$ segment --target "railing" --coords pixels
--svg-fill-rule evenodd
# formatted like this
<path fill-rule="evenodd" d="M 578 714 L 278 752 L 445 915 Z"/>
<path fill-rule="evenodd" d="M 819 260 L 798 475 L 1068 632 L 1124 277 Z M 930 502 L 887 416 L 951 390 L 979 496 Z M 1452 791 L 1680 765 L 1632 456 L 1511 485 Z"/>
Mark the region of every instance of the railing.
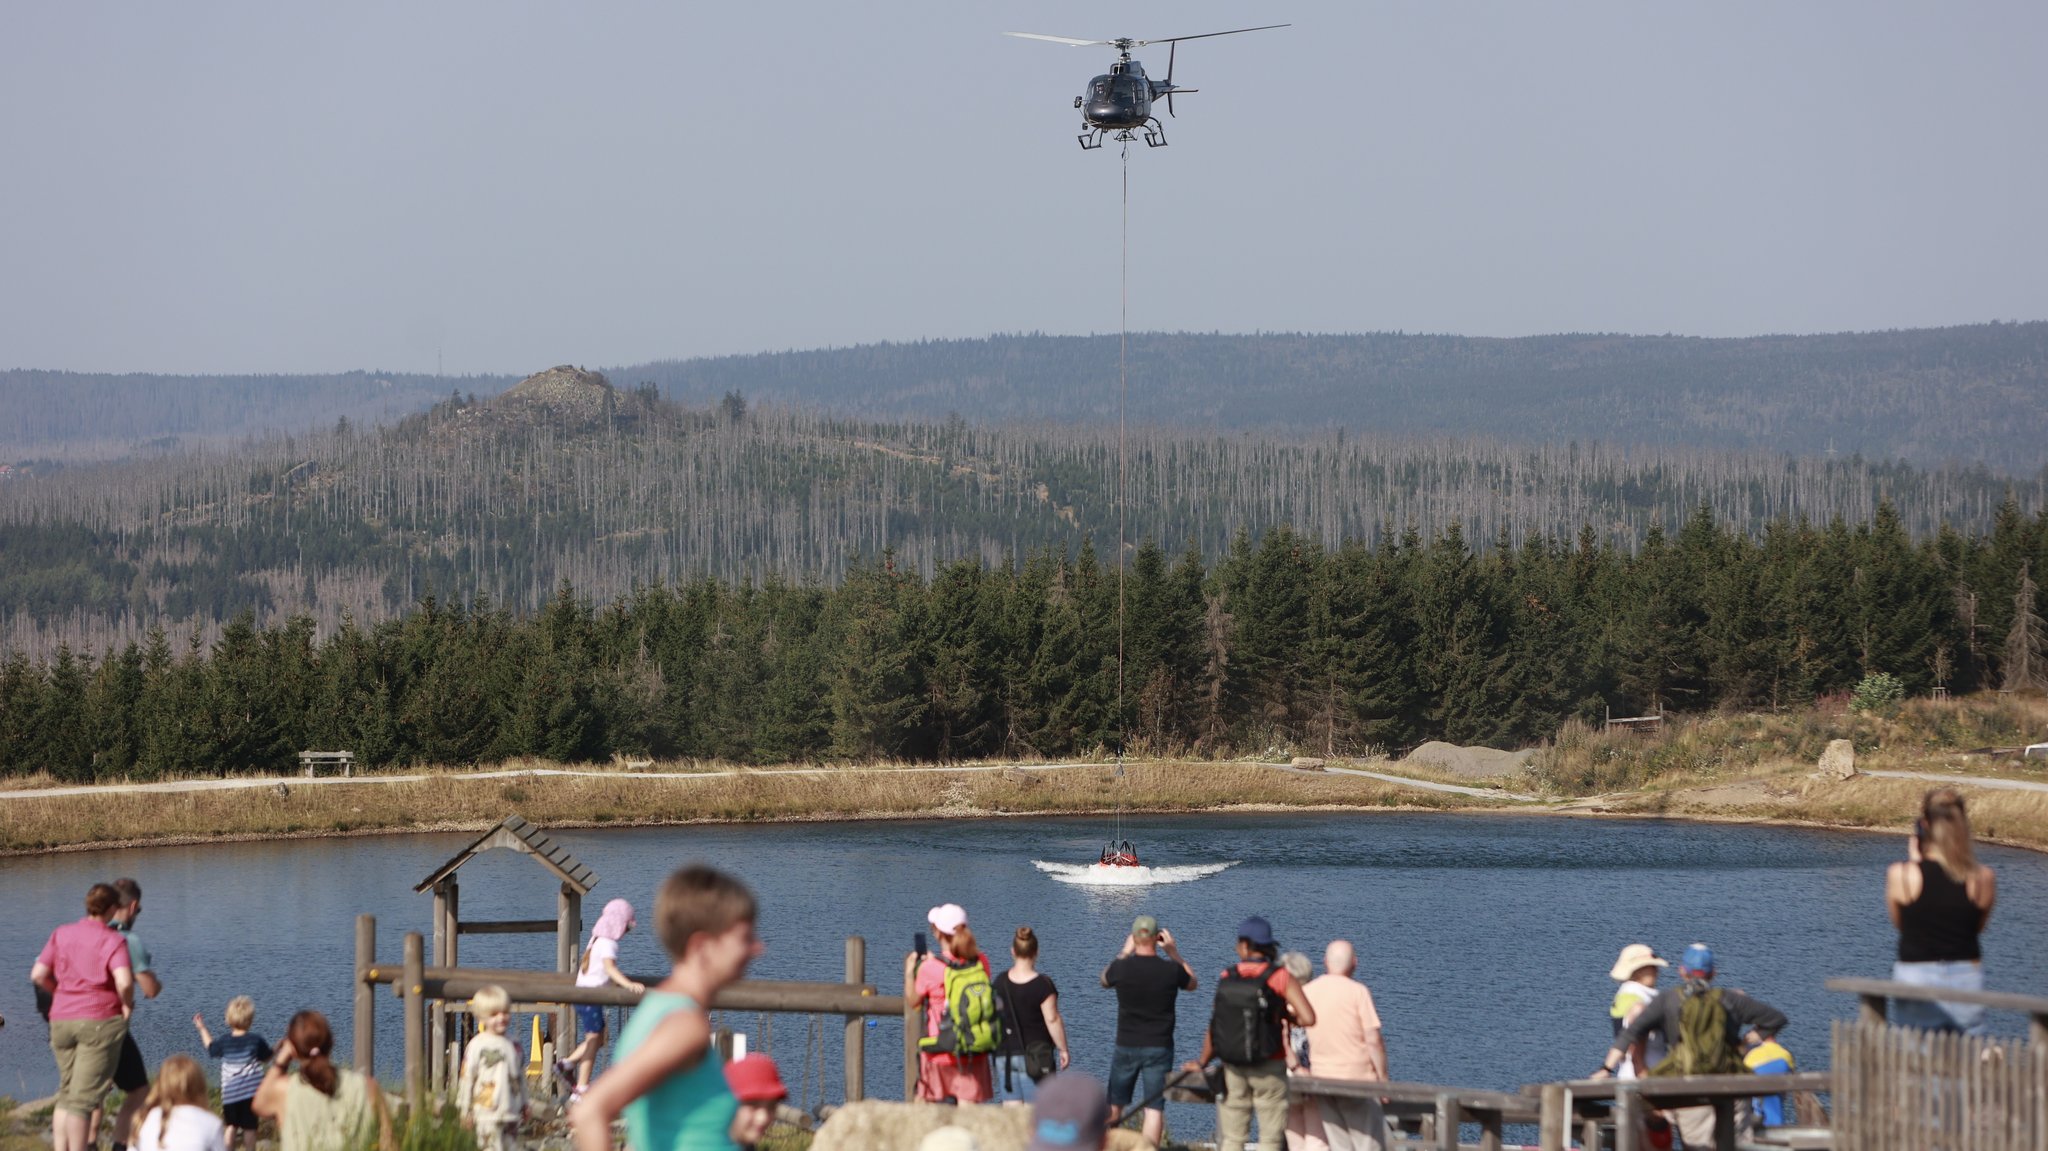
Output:
<path fill-rule="evenodd" d="M 417 1104 L 429 1095 L 428 1003 L 464 1001 L 488 984 L 502 987 L 519 1010 L 539 1010 L 567 1005 L 636 1006 L 641 995 L 617 986 L 575 987 L 571 975 L 542 971 L 426 966 L 424 938 L 417 932 L 404 935 L 401 964 L 391 965 L 375 961 L 375 918 L 359 915 L 356 945 L 354 1025 L 355 1067 L 366 1074 L 375 1075 L 375 998 L 377 986 L 390 985 L 402 1001 L 404 1085 L 407 1101 Z M 845 982 L 743 981 L 722 989 L 710 1007 L 714 1010 L 837 1015 L 845 1017 L 845 1099 L 860 1100 L 865 1094 L 865 1019 L 872 1016 L 905 1017 L 904 997 L 878 995 L 874 986 L 865 983 L 866 949 L 860 936 L 847 939 Z M 906 1036 L 906 1062 L 914 1075 L 915 1029 Z"/>
<path fill-rule="evenodd" d="M 1833 1122 L 1837 1149 L 1939 1148 L 1948 1151 L 2048 1151 L 2048 997 L 1941 989 L 1878 980 L 1828 979 L 1828 989 L 1857 995 L 1862 1003 L 1858 1021 L 1836 1021 L 1833 1031 L 1835 1088 Z M 2026 1015 L 2030 1033 L 2025 1041 L 1917 1030 L 1887 1022 L 1888 1001 L 1898 999 L 1966 1004 Z"/>

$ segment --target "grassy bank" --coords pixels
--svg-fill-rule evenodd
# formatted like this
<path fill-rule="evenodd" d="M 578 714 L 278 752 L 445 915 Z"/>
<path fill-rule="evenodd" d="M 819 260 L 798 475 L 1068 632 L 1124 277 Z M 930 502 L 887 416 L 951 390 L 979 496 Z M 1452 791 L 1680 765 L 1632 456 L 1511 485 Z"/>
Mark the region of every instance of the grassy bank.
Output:
<path fill-rule="evenodd" d="M 461 771 L 437 771 L 418 781 L 340 783 L 224 791 L 120 792 L 0 801 L 0 851 L 16 853 L 74 847 L 248 838 L 483 828 L 511 811 L 544 826 L 626 826 L 705 822 L 744 822 L 1079 813 L 1109 810 L 1121 799 L 1127 811 L 1182 812 L 1238 807 L 1445 807 L 1483 805 L 1489 801 L 1409 789 L 1353 776 L 1281 773 L 1255 764 L 1132 763 L 1121 785 L 1108 767 L 961 771 L 831 768 L 811 772 L 761 771 L 671 779 L 624 773 L 482 779 Z"/>

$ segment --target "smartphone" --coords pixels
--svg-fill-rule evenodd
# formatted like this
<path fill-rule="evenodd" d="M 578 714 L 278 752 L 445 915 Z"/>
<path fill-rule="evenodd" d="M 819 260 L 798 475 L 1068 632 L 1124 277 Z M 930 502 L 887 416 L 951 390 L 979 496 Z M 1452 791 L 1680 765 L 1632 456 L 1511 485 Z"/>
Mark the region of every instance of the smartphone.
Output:
<path fill-rule="evenodd" d="M 927 937 L 924 932 L 920 931 L 914 934 L 913 950 L 916 955 L 921 956 L 928 954 L 928 946 Z"/>

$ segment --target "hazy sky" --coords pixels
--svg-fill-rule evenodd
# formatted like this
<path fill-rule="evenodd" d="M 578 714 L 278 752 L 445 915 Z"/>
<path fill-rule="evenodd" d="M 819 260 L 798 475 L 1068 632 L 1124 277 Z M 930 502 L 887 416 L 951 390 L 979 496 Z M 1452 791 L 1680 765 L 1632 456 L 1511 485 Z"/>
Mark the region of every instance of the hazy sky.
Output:
<path fill-rule="evenodd" d="M 1085 37 L 1176 35 L 1292 19 L 1294 28 L 1184 45 L 1172 146 L 1130 156 L 1132 327 L 1209 330 L 1419 330 L 1490 335 L 1592 330 L 1737 335 L 2048 318 L 2048 3 L 1819 2 L 1549 4 L 1374 0 L 1169 4 L 529 2 L 9 3 L 0 20 L 0 366 L 189 372 L 384 369 L 498 371 L 1007 331 L 1117 330 L 1119 156 L 1079 150 L 1072 98 L 1112 53 L 1002 38 L 1007 28 Z M 1164 47 L 1139 55 L 1163 75 Z"/>

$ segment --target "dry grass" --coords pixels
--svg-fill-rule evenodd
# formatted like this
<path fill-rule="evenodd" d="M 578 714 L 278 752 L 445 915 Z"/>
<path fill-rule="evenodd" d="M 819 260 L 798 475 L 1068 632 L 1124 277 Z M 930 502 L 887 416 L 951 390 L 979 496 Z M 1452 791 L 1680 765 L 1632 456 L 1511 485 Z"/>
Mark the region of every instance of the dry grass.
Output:
<path fill-rule="evenodd" d="M 1802 771 L 1714 787 L 1650 791 L 1613 799 L 1600 805 L 1603 812 L 1731 821 L 1790 823 L 1857 829 L 1890 830 L 1904 836 L 1931 782 L 1862 776 L 1840 781 L 1814 779 Z M 1967 795 L 1973 835 L 1979 840 L 2048 851 L 2048 793 L 1968 787 L 1966 779 L 1957 779 Z"/>
<path fill-rule="evenodd" d="M 456 772 L 437 773 L 427 780 L 297 787 L 282 796 L 269 788 L 161 793 L 113 793 L 0 801 L 0 851 L 14 853 L 93 845 L 484 827 L 512 811 L 547 827 L 1093 812 L 1112 808 L 1120 796 L 1127 810 L 1174 812 L 1236 807 L 1395 806 L 1453 807 L 1486 802 L 1406 789 L 1359 777 L 1293 775 L 1250 765 L 1201 763 L 1131 764 L 1121 786 L 1108 768 L 942 772 L 840 768 L 803 772 L 750 772 L 704 779 L 663 779 L 627 774 L 479 779 Z"/>
<path fill-rule="evenodd" d="M 1911 700 L 1892 716 L 1853 712 L 1840 703 L 1826 703 L 1792 713 L 1716 713 L 1678 719 L 1656 735 L 1599 731 L 1575 720 L 1533 758 L 1527 775 L 1532 786 L 1555 795 L 1579 796 L 1716 782 L 1800 769 L 1811 770 L 1830 741 L 1844 738 L 1854 743 L 1860 768 L 1993 771 L 2008 777 L 2048 779 L 2041 763 L 1966 754 L 1976 748 L 2017 746 L 2048 737 L 2048 699 L 1982 693 L 1949 701 Z"/>

